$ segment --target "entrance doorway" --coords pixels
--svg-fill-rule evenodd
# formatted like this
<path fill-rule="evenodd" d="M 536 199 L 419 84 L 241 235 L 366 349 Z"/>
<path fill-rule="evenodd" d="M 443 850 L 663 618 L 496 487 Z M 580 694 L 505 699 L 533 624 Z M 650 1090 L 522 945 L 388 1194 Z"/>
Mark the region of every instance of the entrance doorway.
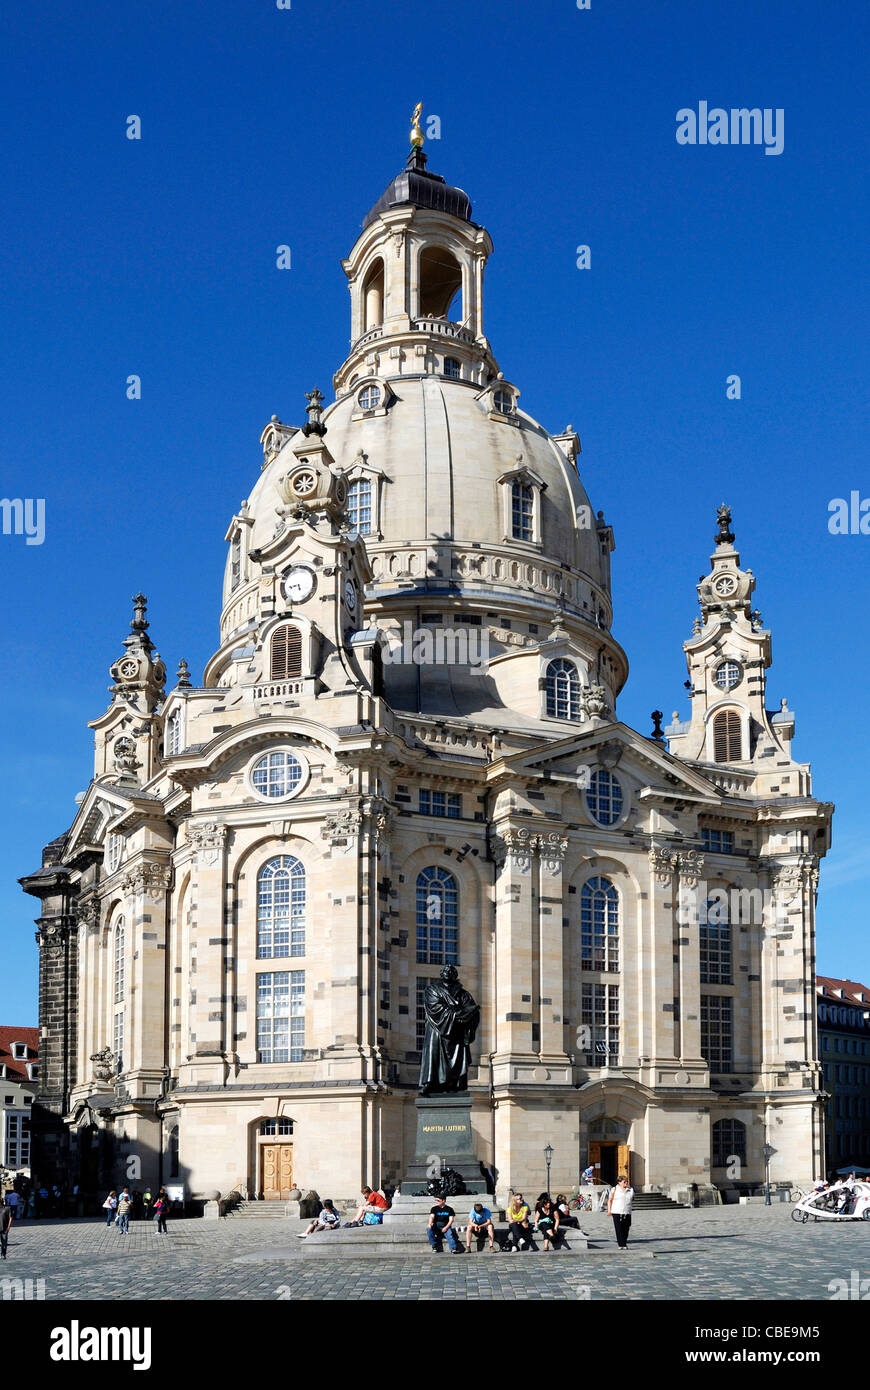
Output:
<path fill-rule="evenodd" d="M 263 1200 L 288 1200 L 293 1187 L 293 1144 L 290 1137 L 293 1133 L 293 1121 L 286 1117 L 263 1120 L 260 1124 L 257 1140 L 258 1158 L 258 1189 Z"/>
<path fill-rule="evenodd" d="M 595 1183 L 613 1186 L 621 1175 L 630 1176 L 630 1150 L 628 1145 L 605 1141 L 603 1142 L 591 1142 L 589 1146 L 589 1163 L 595 1170 Z"/>

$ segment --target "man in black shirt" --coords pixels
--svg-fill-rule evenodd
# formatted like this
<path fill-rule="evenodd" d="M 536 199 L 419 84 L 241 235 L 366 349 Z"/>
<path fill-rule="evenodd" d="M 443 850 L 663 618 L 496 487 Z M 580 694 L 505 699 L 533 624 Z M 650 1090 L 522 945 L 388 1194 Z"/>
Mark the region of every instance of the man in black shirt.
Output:
<path fill-rule="evenodd" d="M 9 1232 L 13 1219 L 13 1210 L 4 1200 L 2 1206 L 0 1206 L 0 1255 L 4 1261 L 7 1259 L 7 1249 Z"/>
<path fill-rule="evenodd" d="M 447 1236 L 448 1243 L 453 1253 L 461 1253 L 461 1247 L 454 1228 L 455 1211 L 447 1205 L 446 1199 L 440 1198 L 430 1212 L 427 1229 L 427 1234 L 432 1250 L 441 1253 L 443 1236 Z"/>

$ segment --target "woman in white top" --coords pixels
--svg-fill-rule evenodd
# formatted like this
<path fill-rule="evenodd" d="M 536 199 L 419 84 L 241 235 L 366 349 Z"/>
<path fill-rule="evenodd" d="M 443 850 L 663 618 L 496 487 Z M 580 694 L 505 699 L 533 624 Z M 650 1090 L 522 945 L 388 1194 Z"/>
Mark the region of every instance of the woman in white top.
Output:
<path fill-rule="evenodd" d="M 613 1218 L 617 1243 L 619 1250 L 626 1250 L 631 1220 L 632 1203 L 634 1194 L 627 1176 L 622 1175 L 610 1195 L 608 1203 L 608 1211 Z"/>

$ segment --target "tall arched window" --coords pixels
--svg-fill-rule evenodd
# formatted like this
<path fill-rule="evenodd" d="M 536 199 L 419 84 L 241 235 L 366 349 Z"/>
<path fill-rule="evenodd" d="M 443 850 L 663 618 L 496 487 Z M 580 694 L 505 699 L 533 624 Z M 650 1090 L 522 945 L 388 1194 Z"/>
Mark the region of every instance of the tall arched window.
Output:
<path fill-rule="evenodd" d="M 619 899 L 617 890 L 609 879 L 602 877 L 593 877 L 584 883 L 581 890 L 581 969 L 619 972 Z"/>
<path fill-rule="evenodd" d="M 423 964 L 458 964 L 458 888 L 454 876 L 447 870 L 437 866 L 424 868 L 418 875 L 416 882 L 416 926 L 417 962 Z"/>
<path fill-rule="evenodd" d="M 258 874 L 257 920 L 257 957 L 261 959 L 305 955 L 306 879 L 304 865 L 294 856 L 279 856 L 267 861 Z"/>
<path fill-rule="evenodd" d="M 718 763 L 727 763 L 742 760 L 741 722 L 739 714 L 734 711 L 724 711 L 715 715 L 713 723 L 713 736 L 714 760 Z"/>
<path fill-rule="evenodd" d="M 302 668 L 302 642 L 300 630 L 292 624 L 283 624 L 273 632 L 270 645 L 270 679 L 275 680 L 282 680 L 300 676 Z"/>
<path fill-rule="evenodd" d="M 530 483 L 514 482 L 511 486 L 511 516 L 512 538 L 530 542 L 534 540 L 534 490 Z"/>
<path fill-rule="evenodd" d="M 356 530 L 362 535 L 370 535 L 372 527 L 372 479 L 361 478 L 352 481 L 348 489 L 347 514 L 351 528 Z"/>
<path fill-rule="evenodd" d="M 746 1136 L 746 1126 L 742 1121 L 734 1119 L 721 1119 L 712 1125 L 712 1167 L 727 1167 L 736 1158 L 744 1167 L 747 1161 Z"/>
<path fill-rule="evenodd" d="M 118 919 L 113 932 L 113 1032 L 112 1049 L 114 1053 L 116 1070 L 120 1074 L 124 1065 L 125 1027 L 126 954 L 126 944 L 125 923 L 123 917 Z"/>
<path fill-rule="evenodd" d="M 366 276 L 363 292 L 364 314 L 364 331 L 380 326 L 383 321 L 384 293 L 384 265 L 382 259 L 377 259 L 372 265 Z"/>
<path fill-rule="evenodd" d="M 242 556 L 242 547 L 241 532 L 237 529 L 231 541 L 231 562 L 230 591 L 232 592 L 240 585 L 242 576 L 241 570 Z"/>
<path fill-rule="evenodd" d="M 178 1125 L 174 1125 L 169 1131 L 168 1148 L 168 1166 L 170 1179 L 179 1177 L 179 1132 Z"/>
<path fill-rule="evenodd" d="M 545 680 L 547 717 L 579 720 L 579 705 L 580 683 L 577 669 L 573 662 L 563 659 L 555 659 L 547 665 Z"/>

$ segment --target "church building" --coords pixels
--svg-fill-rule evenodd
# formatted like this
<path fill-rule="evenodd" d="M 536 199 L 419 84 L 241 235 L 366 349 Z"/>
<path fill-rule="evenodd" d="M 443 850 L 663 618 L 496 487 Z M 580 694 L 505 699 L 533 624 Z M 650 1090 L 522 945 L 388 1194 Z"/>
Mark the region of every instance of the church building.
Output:
<path fill-rule="evenodd" d="M 417 124 L 407 164 L 371 208 L 343 265 L 350 289 L 350 351 L 335 373 L 330 401 L 312 389 L 303 424 L 266 423 L 251 476 L 227 489 L 248 496 L 228 522 L 218 643 L 200 678 L 182 660 L 173 680 L 155 647 L 142 594 L 111 670 L 111 704 L 93 723 L 94 772 L 70 825 L 21 884 L 38 900 L 40 1089 L 33 1119 L 34 1171 L 48 1184 L 58 1175 L 90 1192 L 118 1184 L 138 1156 L 143 1183 L 183 1183 L 190 1194 L 239 1191 L 280 1202 L 296 1186 L 340 1199 L 400 1181 L 413 1155 L 425 987 L 449 963 L 482 1010 L 468 1078 L 477 1158 L 494 1172 L 498 1196 L 545 1187 L 545 1145 L 552 1148 L 552 1190 L 570 1190 L 589 1163 L 603 1182 L 627 1171 L 635 1188 L 679 1197 L 763 1182 L 806 1184 L 822 1171 L 824 1101 L 816 1031 L 814 924 L 819 862 L 829 846 L 832 808 L 813 798 L 809 765 L 793 760 L 794 713 L 765 695 L 772 650 L 723 505 L 686 652 L 690 713 L 644 735 L 621 723 L 616 708 L 629 663 L 612 630 L 611 527 L 586 497 L 575 430 L 552 433 L 521 406 L 521 385 L 503 375 L 485 331 L 485 271 L 493 245 L 464 192 L 430 171 Z"/>

